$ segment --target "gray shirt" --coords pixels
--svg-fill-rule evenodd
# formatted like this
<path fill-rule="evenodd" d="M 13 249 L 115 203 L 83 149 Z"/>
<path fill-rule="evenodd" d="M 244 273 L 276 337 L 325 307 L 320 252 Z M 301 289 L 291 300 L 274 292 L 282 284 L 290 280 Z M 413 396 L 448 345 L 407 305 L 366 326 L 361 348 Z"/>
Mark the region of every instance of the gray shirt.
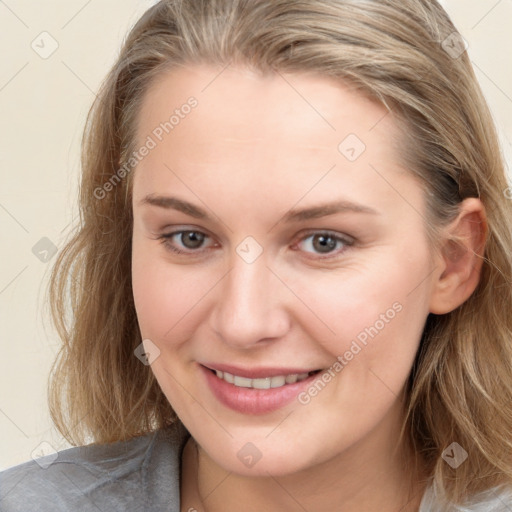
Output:
<path fill-rule="evenodd" d="M 105 445 L 93 445 L 71 448 L 45 457 L 16 466 L 0 473 L 0 512 L 109 512 L 113 511 L 134 512 L 180 512 L 179 486 L 181 453 L 189 434 L 183 427 L 171 430 L 162 430 L 126 441 Z M 423 498 L 419 512 L 512 512 L 512 494 L 491 490 L 469 508 L 452 508 L 442 510 L 436 503 L 435 494 L 430 486 Z"/>

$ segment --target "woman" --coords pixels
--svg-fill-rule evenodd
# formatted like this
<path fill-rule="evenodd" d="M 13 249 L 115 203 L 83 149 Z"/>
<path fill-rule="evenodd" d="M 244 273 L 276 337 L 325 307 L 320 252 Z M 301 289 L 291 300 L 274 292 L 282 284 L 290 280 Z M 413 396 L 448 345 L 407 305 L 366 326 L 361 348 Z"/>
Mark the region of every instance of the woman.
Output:
<path fill-rule="evenodd" d="M 51 408 L 55 423 L 66 438 L 79 447 L 7 471 L 2 478 L 3 510 L 35 510 L 318 511 L 512 511 L 512 346 L 512 242 L 506 177 L 492 120 L 455 27 L 437 1 L 166 0 L 149 9 L 132 30 L 91 111 L 84 138 L 80 229 L 62 252 L 53 271 L 50 292 L 53 318 L 64 342 L 52 381 Z M 70 324 L 64 315 L 69 282 L 73 313 Z"/>

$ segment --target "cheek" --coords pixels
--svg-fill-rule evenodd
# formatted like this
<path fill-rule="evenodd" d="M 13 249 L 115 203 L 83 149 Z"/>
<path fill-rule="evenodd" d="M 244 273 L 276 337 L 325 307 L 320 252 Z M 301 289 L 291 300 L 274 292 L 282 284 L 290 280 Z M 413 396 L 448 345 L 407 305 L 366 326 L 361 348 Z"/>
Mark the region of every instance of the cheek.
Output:
<path fill-rule="evenodd" d="M 201 313 L 201 302 L 206 292 L 216 283 L 208 269 L 199 272 L 195 265 L 188 265 L 179 266 L 171 264 L 165 257 L 164 249 L 155 242 L 152 248 L 148 243 L 138 242 L 136 235 L 133 242 L 132 263 L 132 283 L 135 306 L 140 329 L 143 337 L 153 339 L 160 343 L 173 341 L 179 331 L 181 338 Z"/>
<path fill-rule="evenodd" d="M 415 356 L 428 311 L 428 286 L 425 281 L 429 270 L 426 254 L 416 252 L 417 258 L 405 260 L 395 254 L 383 255 L 377 263 L 338 275 L 316 275 L 314 282 L 302 277 L 300 292 L 317 317 L 321 319 L 323 326 L 320 331 L 318 320 L 310 323 L 308 328 L 312 337 L 317 340 L 332 357 L 333 362 L 340 355 L 347 363 L 343 371 L 348 370 L 359 381 L 367 379 L 371 369 L 391 384 L 393 389 L 400 388 L 409 371 Z M 411 247 L 409 254 L 414 254 Z"/>
<path fill-rule="evenodd" d="M 160 266 L 157 261 L 150 257 L 148 252 L 143 249 L 138 250 L 136 244 L 134 244 L 132 262 L 132 284 L 135 306 L 140 328 L 143 338 L 159 339 L 166 325 L 169 330 L 169 320 L 170 306 L 172 303 L 174 308 L 177 303 L 176 298 L 172 294 L 172 288 L 168 287 L 166 281 L 162 278 Z"/>

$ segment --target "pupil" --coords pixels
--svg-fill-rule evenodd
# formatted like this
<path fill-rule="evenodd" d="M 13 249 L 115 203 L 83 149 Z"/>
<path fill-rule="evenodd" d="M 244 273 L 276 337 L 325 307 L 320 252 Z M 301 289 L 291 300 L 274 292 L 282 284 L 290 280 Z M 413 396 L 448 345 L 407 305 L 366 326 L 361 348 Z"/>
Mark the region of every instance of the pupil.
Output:
<path fill-rule="evenodd" d="M 336 240 L 329 235 L 316 235 L 313 240 L 313 244 L 316 250 L 320 252 L 328 252 L 336 247 Z M 314 243 L 318 240 L 319 244 Z"/>
<path fill-rule="evenodd" d="M 200 234 L 196 232 L 189 231 L 182 234 L 182 241 L 187 248 L 192 248 L 190 249 L 196 248 L 200 246 L 204 239 L 204 235 Z"/>

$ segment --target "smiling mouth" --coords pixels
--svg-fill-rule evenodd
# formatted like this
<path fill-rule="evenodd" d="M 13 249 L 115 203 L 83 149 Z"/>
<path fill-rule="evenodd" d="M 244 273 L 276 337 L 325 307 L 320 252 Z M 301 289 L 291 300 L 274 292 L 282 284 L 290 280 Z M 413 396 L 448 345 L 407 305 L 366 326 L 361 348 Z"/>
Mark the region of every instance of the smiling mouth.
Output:
<path fill-rule="evenodd" d="M 316 370 L 306 373 L 283 375 L 253 379 L 239 376 L 217 370 L 208 369 L 220 379 L 237 387 L 259 389 L 280 388 L 306 379 L 311 376 L 320 372 L 322 370 Z"/>

